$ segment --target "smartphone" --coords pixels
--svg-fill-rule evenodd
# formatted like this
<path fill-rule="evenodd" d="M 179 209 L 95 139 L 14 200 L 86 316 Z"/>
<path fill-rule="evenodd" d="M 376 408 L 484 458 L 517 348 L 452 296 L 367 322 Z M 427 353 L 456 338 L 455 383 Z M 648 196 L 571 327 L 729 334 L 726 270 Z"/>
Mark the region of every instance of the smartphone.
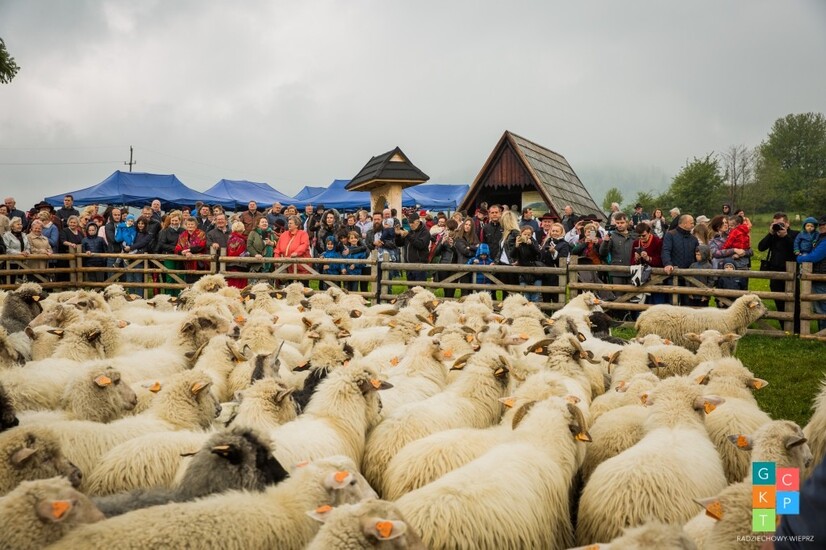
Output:
<path fill-rule="evenodd" d="M 592 230 L 587 232 L 587 237 L 592 239 L 596 238 L 596 232 Z"/>

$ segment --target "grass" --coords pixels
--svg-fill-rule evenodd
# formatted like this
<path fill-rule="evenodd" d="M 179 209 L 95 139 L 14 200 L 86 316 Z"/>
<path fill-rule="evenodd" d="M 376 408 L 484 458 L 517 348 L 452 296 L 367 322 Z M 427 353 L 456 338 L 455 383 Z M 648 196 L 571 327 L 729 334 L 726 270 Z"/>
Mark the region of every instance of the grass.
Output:
<path fill-rule="evenodd" d="M 820 388 L 820 383 L 826 376 L 826 368 L 822 359 L 824 348 L 823 343 L 791 337 L 778 338 L 765 336 L 747 335 L 740 340 L 737 348 L 736 357 L 758 377 L 770 382 L 767 387 L 755 392 L 755 396 L 761 408 L 773 418 L 791 420 L 804 427 L 811 415 L 811 405 Z M 635 334 L 634 329 L 615 329 L 614 334 L 623 338 L 632 338 Z"/>

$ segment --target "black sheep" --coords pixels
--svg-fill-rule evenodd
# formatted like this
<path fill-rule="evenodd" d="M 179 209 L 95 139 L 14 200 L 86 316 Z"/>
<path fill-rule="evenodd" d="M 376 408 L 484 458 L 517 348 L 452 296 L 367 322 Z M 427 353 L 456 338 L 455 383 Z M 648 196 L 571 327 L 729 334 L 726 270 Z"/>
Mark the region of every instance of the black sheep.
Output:
<path fill-rule="evenodd" d="M 39 301 L 45 298 L 45 294 L 39 284 L 35 283 L 24 283 L 14 291 L 7 295 L 3 307 L 2 315 L 0 315 L 0 326 L 4 327 L 9 334 L 25 330 L 26 326 L 43 311 Z"/>
<path fill-rule="evenodd" d="M 2 432 L 18 425 L 19 421 L 16 416 L 13 406 L 9 397 L 2 385 L 0 385 L 0 432 Z"/>

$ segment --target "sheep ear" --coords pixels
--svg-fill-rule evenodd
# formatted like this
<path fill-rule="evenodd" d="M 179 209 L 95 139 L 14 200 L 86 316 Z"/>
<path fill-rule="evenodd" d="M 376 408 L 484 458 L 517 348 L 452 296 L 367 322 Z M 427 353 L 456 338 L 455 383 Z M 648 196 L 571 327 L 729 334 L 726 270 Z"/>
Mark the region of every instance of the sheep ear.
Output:
<path fill-rule="evenodd" d="M 497 399 L 507 408 L 512 408 L 516 403 L 516 397 L 512 396 L 508 396 L 510 397 L 504 397 Z"/>
<path fill-rule="evenodd" d="M 351 334 L 348 330 L 344 329 L 340 329 L 336 336 L 339 338 L 346 338 L 351 336 Z"/>
<path fill-rule="evenodd" d="M 464 332 L 469 334 L 470 335 L 474 335 L 477 333 L 471 327 L 465 326 L 461 326 L 460 329 L 461 330 Z"/>
<path fill-rule="evenodd" d="M 182 333 L 186 333 L 191 332 L 195 330 L 195 326 L 194 325 L 191 321 L 188 321 L 182 325 L 180 329 L 181 334 Z"/>
<path fill-rule="evenodd" d="M 718 521 L 723 518 L 724 512 L 721 502 L 718 497 L 708 497 L 710 498 L 698 499 L 693 499 L 696 503 L 705 509 L 706 515 Z"/>
<path fill-rule="evenodd" d="M 127 326 L 131 325 L 131 322 L 124 320 L 118 320 L 117 323 L 118 328 L 124 328 Z"/>
<path fill-rule="evenodd" d="M 785 443 L 785 448 L 788 449 L 801 445 L 807 442 L 807 439 L 798 435 L 793 435 L 786 438 Z"/>
<path fill-rule="evenodd" d="M 406 533 L 407 526 L 403 521 L 380 518 L 372 518 L 363 524 L 363 531 L 366 536 L 374 538 L 381 541 L 385 541 L 395 539 L 402 536 Z"/>
<path fill-rule="evenodd" d="M 332 490 L 337 490 L 345 488 L 355 479 L 355 476 L 351 473 L 345 470 L 328 473 L 324 483 L 325 488 Z"/>
<path fill-rule="evenodd" d="M 60 338 L 64 337 L 65 332 L 63 329 L 50 329 L 46 331 L 50 334 L 56 335 Z"/>
<path fill-rule="evenodd" d="M 543 326 L 550 327 L 554 325 L 556 321 L 554 319 L 550 318 L 545 318 L 539 323 Z"/>
<path fill-rule="evenodd" d="M 592 442 L 592 438 L 587 430 L 587 423 L 581 409 L 572 403 L 568 402 L 566 406 L 572 418 L 569 428 L 575 440 L 583 442 Z M 575 396 L 567 396 L 569 398 Z"/>
<path fill-rule="evenodd" d="M 100 388 L 104 388 L 112 384 L 112 379 L 107 376 L 103 375 L 100 375 L 94 379 L 95 384 Z"/>
<path fill-rule="evenodd" d="M 428 333 L 428 336 L 434 336 L 443 332 L 445 328 L 444 326 L 433 327 Z"/>
<path fill-rule="evenodd" d="M 512 430 L 517 428 L 517 427 L 521 422 L 530 410 L 536 403 L 536 401 L 528 401 L 519 407 L 514 414 L 512 421 Z"/>
<path fill-rule="evenodd" d="M 42 500 L 37 503 L 36 510 L 38 517 L 45 521 L 55 522 L 59 522 L 65 519 L 73 507 L 72 501 L 68 500 Z"/>
<path fill-rule="evenodd" d="M 738 334 L 734 333 L 728 333 L 724 335 L 722 341 L 725 342 L 734 342 L 740 339 L 742 336 Z"/>
<path fill-rule="evenodd" d="M 36 339 L 36 334 L 33 329 L 29 326 L 27 325 L 24 330 L 24 332 L 29 338 L 32 341 Z"/>
<path fill-rule="evenodd" d="M 193 396 L 197 396 L 200 394 L 211 385 L 211 382 L 198 381 L 191 386 L 190 390 Z"/>
<path fill-rule="evenodd" d="M 306 317 L 302 317 L 301 319 L 306 328 L 311 328 L 313 324 L 311 320 L 310 319 Z"/>
<path fill-rule="evenodd" d="M 753 440 L 750 436 L 743 434 L 736 434 L 734 435 L 728 435 L 727 439 L 740 450 L 749 451 L 753 449 Z"/>
<path fill-rule="evenodd" d="M 644 406 L 650 406 L 652 405 L 654 401 L 651 396 L 649 392 L 644 392 L 639 395 L 639 397 L 640 403 Z"/>
<path fill-rule="evenodd" d="M 305 308 L 306 309 L 311 309 L 311 304 L 308 300 L 304 299 L 299 302 L 301 307 Z"/>
<path fill-rule="evenodd" d="M 769 384 L 766 380 L 758 378 L 754 378 L 750 380 L 749 385 L 752 389 L 759 390 L 765 387 Z"/>
<path fill-rule="evenodd" d="M 434 319 L 433 320 L 432 315 L 427 317 L 417 314 L 416 317 L 421 323 L 426 324 L 432 327 Z"/>
<path fill-rule="evenodd" d="M 145 384 L 141 387 L 143 387 L 147 388 L 150 392 L 155 393 L 156 393 L 160 391 L 162 387 L 160 382 L 158 381 L 153 382 L 155 383 L 149 384 Z"/>
<path fill-rule="evenodd" d="M 15 466 L 19 466 L 23 464 L 37 452 L 37 448 L 25 447 L 15 452 L 11 457 L 10 462 Z"/>
<path fill-rule="evenodd" d="M 184 354 L 191 364 L 195 363 L 204 349 L 208 343 L 208 341 L 200 345 L 196 350 L 187 352 Z"/>
<path fill-rule="evenodd" d="M 474 354 L 470 353 L 462 356 L 456 359 L 452 365 L 450 370 L 459 370 L 463 369 L 467 362 L 472 356 Z"/>
<path fill-rule="evenodd" d="M 649 368 L 653 368 L 658 369 L 664 367 L 665 365 L 660 358 L 653 355 L 654 354 L 648 353 L 648 364 Z"/>
<path fill-rule="evenodd" d="M 726 402 L 724 398 L 712 395 L 701 396 L 696 399 L 694 403 L 694 410 L 703 410 L 707 414 L 709 414 L 716 409 L 716 407 Z"/>
<path fill-rule="evenodd" d="M 170 299 L 169 297 L 169 302 L 172 303 L 177 303 L 179 301 L 178 297 L 171 297 Z"/>
<path fill-rule="evenodd" d="M 211 448 L 211 452 L 221 457 L 230 461 L 231 463 L 236 464 L 240 462 L 240 451 L 237 446 L 230 444 L 225 444 L 221 445 L 218 445 Z"/>
<path fill-rule="evenodd" d="M 311 367 L 311 363 L 308 361 L 304 363 L 304 364 L 296 366 L 291 370 L 294 372 L 301 372 L 309 370 Z"/>
<path fill-rule="evenodd" d="M 344 354 L 348 359 L 352 359 L 354 357 L 355 351 L 351 344 L 345 342 L 342 349 Z"/>
<path fill-rule="evenodd" d="M 359 318 L 363 315 L 362 311 L 355 309 L 354 309 L 349 314 L 351 318 Z"/>
<path fill-rule="evenodd" d="M 289 396 L 294 392 L 294 388 L 290 387 L 291 388 L 285 388 L 278 391 L 275 397 L 276 402 L 281 402 Z"/>
<path fill-rule="evenodd" d="M 617 384 L 614 391 L 623 393 L 627 392 L 628 388 L 628 383 L 624 380 L 620 380 Z"/>
<path fill-rule="evenodd" d="M 325 523 L 329 514 L 333 511 L 333 507 L 329 505 L 320 506 L 314 510 L 306 512 L 307 515 L 318 522 Z"/>
<path fill-rule="evenodd" d="M 371 379 L 367 380 L 360 381 L 359 387 L 362 393 L 365 394 L 370 391 L 375 391 L 393 388 L 393 385 L 385 381 L 377 379 Z"/>
<path fill-rule="evenodd" d="M 95 329 L 87 335 L 87 339 L 89 342 L 93 342 L 99 339 L 101 335 L 101 333 L 100 329 Z"/>
<path fill-rule="evenodd" d="M 695 333 L 691 332 L 684 334 L 685 339 L 686 339 L 693 342 L 701 342 L 701 339 L 699 335 Z"/>
<path fill-rule="evenodd" d="M 533 353 L 540 355 L 548 356 L 550 353 L 550 345 L 555 341 L 551 339 L 545 339 L 537 342 L 529 347 L 523 354 L 526 355 Z"/>
<path fill-rule="evenodd" d="M 707 373 L 696 378 L 696 382 L 701 385 L 707 385 L 709 382 L 709 374 Z"/>

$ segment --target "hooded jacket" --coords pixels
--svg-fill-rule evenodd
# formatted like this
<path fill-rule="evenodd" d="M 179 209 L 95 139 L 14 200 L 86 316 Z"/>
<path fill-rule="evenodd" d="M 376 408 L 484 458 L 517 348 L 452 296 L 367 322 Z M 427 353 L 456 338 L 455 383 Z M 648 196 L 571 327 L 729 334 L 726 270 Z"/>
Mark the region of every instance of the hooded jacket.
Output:
<path fill-rule="evenodd" d="M 801 231 L 795 238 L 793 248 L 795 255 L 806 254 L 811 252 L 818 237 L 818 221 L 813 217 L 807 217 L 803 222 Z M 805 232 L 805 226 L 809 223 L 814 224 L 814 230 L 810 233 Z"/>

